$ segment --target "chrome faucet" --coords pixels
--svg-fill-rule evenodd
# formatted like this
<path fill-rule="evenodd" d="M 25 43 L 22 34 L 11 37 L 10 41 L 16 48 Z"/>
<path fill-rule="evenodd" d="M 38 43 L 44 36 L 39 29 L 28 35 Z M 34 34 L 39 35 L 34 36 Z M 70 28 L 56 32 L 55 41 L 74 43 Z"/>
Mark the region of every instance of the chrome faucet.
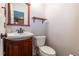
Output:
<path fill-rule="evenodd" d="M 24 31 L 21 27 L 19 30 L 15 30 L 19 32 L 17 33 L 23 33 Z"/>

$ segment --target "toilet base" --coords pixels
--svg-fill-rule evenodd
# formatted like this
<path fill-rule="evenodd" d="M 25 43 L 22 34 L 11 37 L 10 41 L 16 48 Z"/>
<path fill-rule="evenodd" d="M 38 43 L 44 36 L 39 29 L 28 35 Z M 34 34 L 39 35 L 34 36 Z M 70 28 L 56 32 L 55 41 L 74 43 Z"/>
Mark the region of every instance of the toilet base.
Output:
<path fill-rule="evenodd" d="M 50 55 L 48 55 L 39 50 L 39 56 L 56 56 L 56 54 Z"/>

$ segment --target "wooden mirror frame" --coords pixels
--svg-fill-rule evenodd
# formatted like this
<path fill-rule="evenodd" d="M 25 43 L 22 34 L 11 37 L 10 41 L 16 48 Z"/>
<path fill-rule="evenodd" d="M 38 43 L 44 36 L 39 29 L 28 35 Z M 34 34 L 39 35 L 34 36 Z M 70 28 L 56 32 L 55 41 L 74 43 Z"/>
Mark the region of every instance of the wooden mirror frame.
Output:
<path fill-rule="evenodd" d="M 28 5 L 28 24 L 27 25 L 23 24 L 24 25 L 20 24 L 11 24 L 11 6 L 9 2 L 8 5 L 8 24 L 6 25 L 10 25 L 21 26 L 30 26 L 30 4 L 28 3 L 25 4 Z"/>

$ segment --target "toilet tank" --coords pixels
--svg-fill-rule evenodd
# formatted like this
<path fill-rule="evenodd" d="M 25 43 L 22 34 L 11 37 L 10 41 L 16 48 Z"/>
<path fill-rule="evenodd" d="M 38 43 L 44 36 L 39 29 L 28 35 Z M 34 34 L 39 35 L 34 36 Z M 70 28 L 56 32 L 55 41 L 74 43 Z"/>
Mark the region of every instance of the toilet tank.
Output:
<path fill-rule="evenodd" d="M 44 46 L 45 45 L 46 37 L 47 36 L 34 36 L 35 40 L 35 44 L 37 47 Z"/>

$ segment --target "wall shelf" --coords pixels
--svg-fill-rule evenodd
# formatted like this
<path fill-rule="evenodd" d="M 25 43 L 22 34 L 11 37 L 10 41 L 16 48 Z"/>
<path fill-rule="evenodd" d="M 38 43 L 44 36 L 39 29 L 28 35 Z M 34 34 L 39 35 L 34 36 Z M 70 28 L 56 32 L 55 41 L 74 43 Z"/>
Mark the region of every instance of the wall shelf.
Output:
<path fill-rule="evenodd" d="M 37 17 L 33 16 L 32 18 L 34 23 L 35 21 L 36 20 L 42 20 L 42 24 L 45 20 L 48 20 L 45 18 Z"/>

